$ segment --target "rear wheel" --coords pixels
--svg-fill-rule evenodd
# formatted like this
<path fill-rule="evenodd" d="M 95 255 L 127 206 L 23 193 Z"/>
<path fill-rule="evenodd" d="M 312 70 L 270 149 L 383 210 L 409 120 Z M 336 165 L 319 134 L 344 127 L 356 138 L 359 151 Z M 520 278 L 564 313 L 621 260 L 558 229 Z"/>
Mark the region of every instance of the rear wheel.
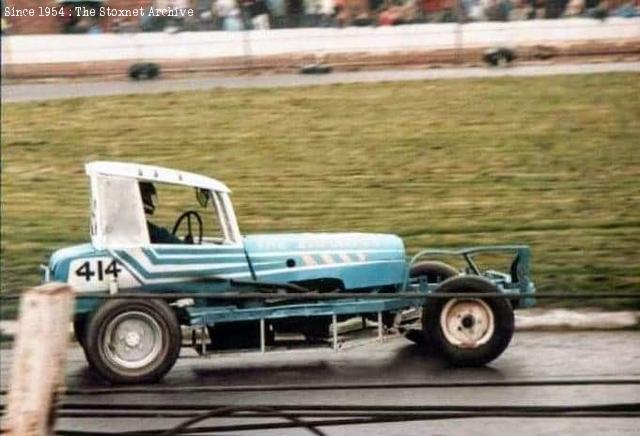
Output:
<path fill-rule="evenodd" d="M 458 271 L 450 265 L 440 261 L 423 261 L 412 266 L 410 270 L 410 278 L 422 278 L 428 283 L 439 283 L 454 276 L 458 275 Z M 408 331 L 405 336 L 406 338 L 415 343 L 430 349 L 433 351 L 437 351 L 431 342 L 429 337 L 424 334 L 422 330 L 413 329 Z"/>
<path fill-rule="evenodd" d="M 90 364 L 104 378 L 114 383 L 139 383 L 156 381 L 163 377 L 173 366 L 179 354 L 181 342 L 181 331 L 175 314 L 165 301 L 149 300 L 111 300 L 99 307 L 88 323 L 86 339 L 86 354 Z"/>
<path fill-rule="evenodd" d="M 439 261 L 425 261 L 413 265 L 410 270 L 410 278 L 418 278 L 422 276 L 425 278 L 428 283 L 439 283 L 451 277 L 458 275 L 458 271 L 450 265 Z"/>
<path fill-rule="evenodd" d="M 447 361 L 456 366 L 481 366 L 497 358 L 507 347 L 512 337 L 514 329 L 514 316 L 512 307 L 509 301 L 503 298 L 457 298 L 445 299 L 430 299 L 423 308 L 423 332 L 428 341 L 434 345 Z M 436 292 L 440 293 L 498 293 L 499 289 L 489 281 L 475 276 L 465 276 L 452 278 L 444 282 Z"/>

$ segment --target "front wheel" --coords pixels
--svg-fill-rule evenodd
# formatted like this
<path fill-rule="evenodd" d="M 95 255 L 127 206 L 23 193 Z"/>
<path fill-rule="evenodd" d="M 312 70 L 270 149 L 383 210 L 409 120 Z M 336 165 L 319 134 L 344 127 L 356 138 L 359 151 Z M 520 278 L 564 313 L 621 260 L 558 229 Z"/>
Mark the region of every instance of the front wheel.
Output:
<path fill-rule="evenodd" d="M 423 309 L 423 330 L 425 334 L 447 361 L 456 366 L 482 366 L 498 357 L 508 347 L 514 331 L 514 316 L 512 307 L 509 301 L 503 298 L 454 298 L 448 299 L 430 299 Z M 489 281 L 475 276 L 463 276 L 452 278 L 446 281 L 437 289 L 437 293 L 498 293 L 499 289 Z"/>
<path fill-rule="evenodd" d="M 157 381 L 165 375 L 174 364 L 179 354 L 181 342 L 181 331 L 175 314 L 165 301 L 149 300 L 110 300 L 98 308 L 89 321 L 86 338 L 86 354 L 90 364 L 101 376 L 113 383 L 140 383 Z"/>

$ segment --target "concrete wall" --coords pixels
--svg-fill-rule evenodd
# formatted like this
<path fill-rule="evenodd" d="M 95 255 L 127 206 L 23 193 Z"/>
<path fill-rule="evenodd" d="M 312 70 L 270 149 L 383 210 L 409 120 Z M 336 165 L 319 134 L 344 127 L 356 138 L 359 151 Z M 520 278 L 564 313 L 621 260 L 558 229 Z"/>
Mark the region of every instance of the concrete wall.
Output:
<path fill-rule="evenodd" d="M 76 35 L 24 35 L 2 38 L 2 64 L 72 63 L 126 60 L 168 60 L 211 59 L 250 55 L 257 56 L 296 54 L 351 53 L 387 53 L 409 51 L 424 51 L 456 48 L 457 24 L 424 24 L 389 27 L 370 27 L 287 29 L 263 31 L 229 32 L 186 32 L 174 34 L 162 33 Z M 489 47 L 498 45 L 515 47 L 545 44 L 560 46 L 580 42 L 617 42 L 640 41 L 640 19 L 611 18 L 605 21 L 576 19 L 471 23 L 460 26 L 463 47 Z"/>

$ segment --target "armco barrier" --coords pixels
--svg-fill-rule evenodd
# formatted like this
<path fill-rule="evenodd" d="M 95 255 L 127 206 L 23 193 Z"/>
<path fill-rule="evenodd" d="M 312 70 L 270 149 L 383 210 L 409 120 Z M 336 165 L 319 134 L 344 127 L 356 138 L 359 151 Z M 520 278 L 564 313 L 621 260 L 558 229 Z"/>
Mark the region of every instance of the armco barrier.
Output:
<path fill-rule="evenodd" d="M 136 33 L 84 35 L 33 35 L 2 37 L 2 61 L 3 65 L 77 63 L 136 60 L 194 60 L 287 55 L 368 53 L 381 54 L 399 52 L 425 52 L 439 50 L 501 46 L 519 47 L 546 44 L 560 46 L 587 42 L 598 43 L 607 42 L 620 43 L 640 41 L 640 18 L 612 18 L 602 21 L 592 19 L 575 18 L 569 19 L 498 22 L 420 24 L 388 27 L 307 28 L 229 32 Z"/>

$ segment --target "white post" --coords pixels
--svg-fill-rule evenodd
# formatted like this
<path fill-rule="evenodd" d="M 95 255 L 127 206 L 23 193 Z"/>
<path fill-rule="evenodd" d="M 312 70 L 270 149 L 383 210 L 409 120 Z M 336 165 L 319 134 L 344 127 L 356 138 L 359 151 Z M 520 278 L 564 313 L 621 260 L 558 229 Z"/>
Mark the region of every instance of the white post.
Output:
<path fill-rule="evenodd" d="M 383 341 L 383 321 L 382 312 L 378 312 L 377 314 L 378 334 L 378 339 L 379 341 Z"/>
<path fill-rule="evenodd" d="M 206 356 L 207 354 L 206 344 L 207 340 L 207 335 L 206 326 L 204 323 L 201 328 L 201 350 L 202 356 Z"/>
<path fill-rule="evenodd" d="M 332 323 L 333 343 L 333 347 L 334 351 L 338 351 L 338 335 L 337 318 L 336 314 L 332 314 Z"/>
<path fill-rule="evenodd" d="M 265 353 L 266 352 L 265 333 L 265 322 L 264 318 L 260 318 L 260 347 L 261 353 Z"/>
<path fill-rule="evenodd" d="M 14 347 L 9 387 L 6 420 L 3 427 L 7 435 L 46 435 L 53 434 L 53 419 L 55 415 L 52 411 L 55 406 L 56 396 L 64 390 L 64 370 L 69 338 L 69 325 L 71 318 L 74 294 L 69 285 L 58 283 L 48 283 L 41 286 L 25 291 L 21 299 L 20 313 Z"/>

